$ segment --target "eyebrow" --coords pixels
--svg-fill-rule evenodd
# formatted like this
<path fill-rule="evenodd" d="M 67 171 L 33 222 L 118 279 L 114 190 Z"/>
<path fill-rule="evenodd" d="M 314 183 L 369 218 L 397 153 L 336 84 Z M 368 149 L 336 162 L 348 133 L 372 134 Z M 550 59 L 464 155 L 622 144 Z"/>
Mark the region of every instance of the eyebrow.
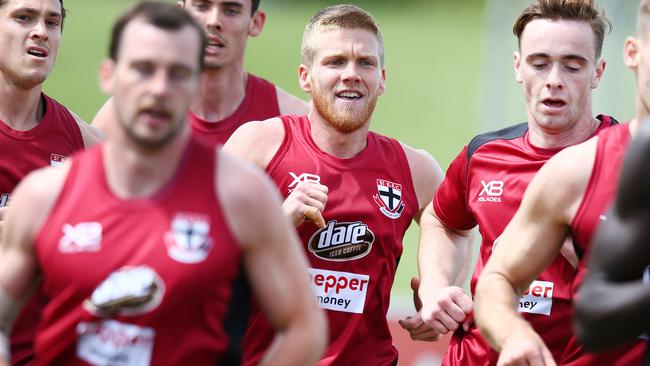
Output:
<path fill-rule="evenodd" d="M 13 10 L 12 13 L 20 12 L 24 12 L 29 14 L 32 15 L 38 15 L 40 11 L 34 8 L 24 7 L 22 8 L 18 8 Z M 62 14 L 60 12 L 52 11 L 48 11 L 47 14 L 48 17 L 53 17 L 62 18 Z"/>
<path fill-rule="evenodd" d="M 575 61 L 587 63 L 588 59 L 580 55 L 574 54 L 568 54 L 570 55 L 565 55 L 561 57 L 562 60 Z M 527 61 L 538 58 L 543 58 L 548 59 L 552 57 L 548 54 L 544 53 L 535 53 L 528 55 L 526 58 Z"/>

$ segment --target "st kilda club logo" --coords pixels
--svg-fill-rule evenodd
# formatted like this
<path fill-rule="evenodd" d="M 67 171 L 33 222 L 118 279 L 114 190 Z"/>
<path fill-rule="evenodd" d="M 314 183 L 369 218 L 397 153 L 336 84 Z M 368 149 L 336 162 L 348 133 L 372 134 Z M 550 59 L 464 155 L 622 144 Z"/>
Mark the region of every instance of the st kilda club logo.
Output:
<path fill-rule="evenodd" d="M 339 222 L 333 220 L 327 223 L 326 227 L 317 231 L 310 239 L 308 243 L 308 248 L 311 253 L 322 259 L 332 261 L 347 261 L 361 258 L 367 255 L 370 251 L 375 240 L 375 236 L 368 226 L 359 221 L 355 222 Z"/>

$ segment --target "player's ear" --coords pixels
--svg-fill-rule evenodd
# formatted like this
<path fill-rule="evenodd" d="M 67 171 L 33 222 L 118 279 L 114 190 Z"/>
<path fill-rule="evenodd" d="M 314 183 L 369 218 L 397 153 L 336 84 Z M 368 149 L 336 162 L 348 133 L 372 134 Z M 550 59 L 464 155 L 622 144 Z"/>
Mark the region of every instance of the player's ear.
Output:
<path fill-rule="evenodd" d="M 378 95 L 382 95 L 385 91 L 386 87 L 386 73 L 385 68 L 382 67 L 381 70 L 381 76 Z"/>
<path fill-rule="evenodd" d="M 639 39 L 633 37 L 629 37 L 624 41 L 623 57 L 625 65 L 635 72 L 639 64 Z"/>
<path fill-rule="evenodd" d="M 516 81 L 521 84 L 522 83 L 521 70 L 521 57 L 519 53 L 520 52 L 515 51 L 513 54 L 513 64 L 515 76 Z"/>
<path fill-rule="evenodd" d="M 249 30 L 248 32 L 249 36 L 254 37 L 258 36 L 262 32 L 265 22 L 266 18 L 266 14 L 262 10 L 258 10 L 254 13 L 249 26 Z"/>
<path fill-rule="evenodd" d="M 310 93 L 312 89 L 311 86 L 310 72 L 309 67 L 303 64 L 302 63 L 299 67 L 299 84 L 302 90 L 308 93 Z"/>
<path fill-rule="evenodd" d="M 603 74 L 606 67 L 606 62 L 604 59 L 600 59 L 596 65 L 595 71 L 591 81 L 591 88 L 594 89 L 598 86 L 599 82 L 601 79 Z"/>
<path fill-rule="evenodd" d="M 110 59 L 105 59 L 101 64 L 100 68 L 99 79 L 99 83 L 102 90 L 108 95 L 112 95 L 113 87 L 113 73 L 115 66 L 115 62 Z"/>

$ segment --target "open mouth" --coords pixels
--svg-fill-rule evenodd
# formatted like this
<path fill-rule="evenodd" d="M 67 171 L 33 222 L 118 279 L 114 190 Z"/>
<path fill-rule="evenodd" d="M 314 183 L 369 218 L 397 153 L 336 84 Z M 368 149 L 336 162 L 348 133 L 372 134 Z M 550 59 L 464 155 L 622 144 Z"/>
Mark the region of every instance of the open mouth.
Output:
<path fill-rule="evenodd" d="M 360 99 L 363 97 L 360 92 L 352 91 L 344 91 L 336 94 L 337 97 L 340 98 L 348 100 L 355 100 Z"/>
<path fill-rule="evenodd" d="M 548 107 L 553 108 L 560 108 L 566 105 L 566 104 L 567 103 L 560 99 L 548 98 L 543 100 L 542 99 L 542 104 L 543 104 Z"/>
<path fill-rule="evenodd" d="M 32 56 L 40 58 L 46 58 L 48 55 L 48 53 L 46 49 L 38 47 L 30 47 L 27 49 L 27 53 Z"/>

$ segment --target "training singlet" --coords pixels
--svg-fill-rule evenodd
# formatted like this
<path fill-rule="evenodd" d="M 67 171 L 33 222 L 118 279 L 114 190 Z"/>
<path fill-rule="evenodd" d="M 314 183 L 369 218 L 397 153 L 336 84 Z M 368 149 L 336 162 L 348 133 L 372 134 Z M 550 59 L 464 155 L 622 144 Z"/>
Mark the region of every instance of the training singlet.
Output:
<path fill-rule="evenodd" d="M 70 170 L 58 199 L 35 240 L 36 257 L 41 270 L 43 291 L 50 300 L 44 310 L 42 323 L 35 338 L 37 365 L 208 365 L 239 364 L 235 352 L 240 343 L 232 338 L 238 324 L 228 314 L 248 306 L 249 297 L 233 297 L 241 288 L 241 255 L 239 246 L 226 223 L 219 199 L 215 193 L 215 148 L 191 138 L 174 177 L 162 189 L 150 198 L 124 200 L 115 196 L 108 187 L 104 168 L 102 145 L 75 156 Z M 246 320 L 239 322 L 242 334 Z"/>
<path fill-rule="evenodd" d="M 277 93 L 275 85 L 264 79 L 248 73 L 245 97 L 233 114 L 220 121 L 206 121 L 198 117 L 192 113 L 188 111 L 188 119 L 192 128 L 193 134 L 201 138 L 215 146 L 224 144 L 234 131 L 243 124 L 250 121 L 264 120 L 281 115 L 278 102 Z"/>
<path fill-rule="evenodd" d="M 45 113 L 43 118 L 34 128 L 24 131 L 15 130 L 0 120 L 0 207 L 6 206 L 9 202 L 11 193 L 19 182 L 30 172 L 41 167 L 61 165 L 66 160 L 76 151 L 84 148 L 82 134 L 76 121 L 67 108 L 43 94 L 41 101 L 45 103 Z M 12 364 L 26 365 L 33 357 L 33 340 L 40 317 L 41 309 L 46 300 L 36 291 L 14 323 L 10 339 Z"/>
<path fill-rule="evenodd" d="M 530 142 L 527 123 L 521 124 L 477 136 L 466 146 L 451 164 L 442 183 L 435 194 L 433 203 L 436 215 L 446 226 L 458 230 L 468 230 L 478 225 L 482 238 L 479 255 L 471 280 L 470 286 L 473 294 L 478 279 L 493 250 L 493 243 L 501 234 L 518 209 L 528 184 L 543 164 L 562 149 L 545 149 L 533 146 Z M 518 310 L 542 338 L 553 354 L 555 360 L 559 359 L 572 333 L 571 283 L 576 271 L 563 256 L 557 256 L 550 266 L 534 281 L 518 302 Z M 459 329 L 453 334 L 443 365 L 465 365 L 482 366 L 495 365 L 499 355 L 494 351 L 473 324 L 468 332 Z M 612 117 L 601 115 L 597 117 L 601 122 L 597 132 L 617 123 Z"/>
<path fill-rule="evenodd" d="M 604 131 L 598 137 L 596 155 L 590 179 L 581 203 L 571 225 L 576 250 L 581 258 L 578 267 L 578 273 L 573 284 L 573 293 L 577 293 L 578 288 L 587 273 L 587 262 L 586 257 L 590 249 L 594 235 L 601 220 L 605 220 L 607 211 L 614 200 L 625 153 L 631 141 L 631 137 L 628 124 L 623 124 Z M 600 365 L 615 366 L 633 366 L 642 364 L 646 341 L 639 340 L 629 346 L 619 347 L 607 352 L 592 354 L 585 354 L 577 339 L 574 335 L 569 343 L 562 359 L 561 365 L 582 366 L 596 366 Z"/>
<path fill-rule="evenodd" d="M 327 204 L 323 216 L 328 226 L 320 230 L 311 222 L 306 222 L 297 228 L 301 241 L 310 263 L 309 273 L 295 275 L 309 277 L 317 301 L 327 314 L 330 334 L 327 351 L 317 365 L 393 365 L 397 360 L 397 351 L 393 345 L 386 317 L 391 289 L 397 265 L 402 252 L 402 240 L 406 230 L 419 209 L 408 162 L 402 146 L 398 141 L 370 132 L 368 136 L 366 148 L 353 158 L 339 159 L 321 150 L 312 139 L 310 123 L 306 116 L 282 116 L 285 133 L 284 142 L 266 169 L 285 199 L 300 181 L 319 182 L 329 188 Z M 245 365 L 256 364 L 273 339 L 272 329 L 258 311 L 252 314 L 244 343 Z"/>

